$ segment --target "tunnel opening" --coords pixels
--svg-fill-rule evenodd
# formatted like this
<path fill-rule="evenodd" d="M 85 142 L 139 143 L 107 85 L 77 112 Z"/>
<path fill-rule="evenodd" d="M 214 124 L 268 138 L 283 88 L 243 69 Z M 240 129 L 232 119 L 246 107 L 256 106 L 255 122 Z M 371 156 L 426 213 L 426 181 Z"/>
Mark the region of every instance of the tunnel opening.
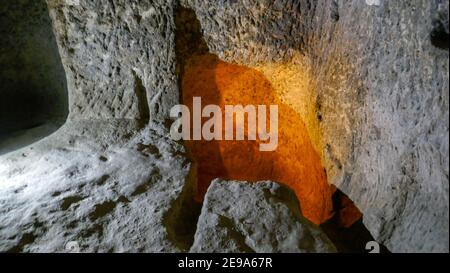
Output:
<path fill-rule="evenodd" d="M 65 73 L 62 65 L 47 6 L 45 0 L 26 0 L 20 1 L 6 0 L 0 2 L 0 33 L 2 37 L 0 41 L 0 92 L 0 155 L 22 148 L 49 135 L 58 129 L 66 120 L 68 113 L 68 94 Z"/>
<path fill-rule="evenodd" d="M 254 182 L 264 180 L 270 180 L 287 185 L 294 190 L 300 202 L 303 215 L 316 225 L 320 225 L 341 252 L 363 252 L 367 239 L 374 240 L 362 222 L 362 214 L 353 202 L 344 194 L 328 183 L 326 171 L 322 164 L 322 148 L 319 125 L 321 116 L 316 104 L 317 99 L 311 89 L 305 67 L 296 62 L 283 64 L 264 64 L 251 67 L 225 62 L 210 52 L 202 34 L 201 26 L 193 10 L 179 6 L 176 12 L 176 31 L 177 72 L 179 76 L 180 100 L 193 114 L 193 97 L 200 97 L 203 105 L 218 105 L 224 114 L 226 105 L 266 105 L 279 105 L 279 135 L 278 146 L 275 151 L 261 152 L 259 148 L 260 140 L 248 140 L 248 114 L 243 118 L 245 140 L 189 140 L 184 142 L 189 152 L 197 163 L 198 188 L 197 201 L 201 202 L 212 180 L 216 178 Z M 202 117 L 202 124 L 208 121 L 211 117 Z M 221 136 L 225 135 L 224 125 Z M 222 116 L 222 125 L 226 121 Z"/>

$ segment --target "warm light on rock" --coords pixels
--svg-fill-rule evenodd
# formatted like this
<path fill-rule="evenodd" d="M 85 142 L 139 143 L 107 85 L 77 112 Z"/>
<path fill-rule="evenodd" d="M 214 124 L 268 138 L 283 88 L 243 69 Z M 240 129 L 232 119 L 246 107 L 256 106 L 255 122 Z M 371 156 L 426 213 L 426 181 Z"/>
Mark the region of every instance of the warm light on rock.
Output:
<path fill-rule="evenodd" d="M 199 186 L 199 197 L 204 195 L 212 179 L 219 178 L 250 181 L 271 180 L 286 184 L 294 189 L 300 201 L 303 214 L 314 223 L 319 224 L 330 218 L 333 210 L 331 201 L 332 191 L 327 181 L 326 174 L 319 155 L 313 145 L 304 122 L 300 114 L 287 104 L 288 96 L 282 100 L 272 84 L 264 74 L 255 69 L 223 62 L 213 55 L 208 54 L 192 57 L 186 65 L 182 81 L 183 102 L 192 109 L 192 97 L 202 97 L 203 105 L 211 104 L 220 105 L 223 109 L 225 105 L 279 105 L 279 146 L 274 152 L 260 152 L 258 141 L 247 140 L 243 141 L 187 141 L 186 144 L 198 162 Z M 274 79 L 283 77 L 278 74 Z M 245 121 L 247 129 L 247 118 Z"/>
<path fill-rule="evenodd" d="M 0 0 L 0 252 L 168 252 L 187 253 L 180 268 L 219 270 L 212 261 L 196 264 L 188 252 L 304 253 L 317 252 L 367 253 L 402 252 L 449 252 L 449 50 L 448 1 L 316 0 L 263 1 L 259 0 L 107 0 Z M 300 260 L 293 259 L 290 268 L 305 268 Z M 229 267 L 239 263 L 235 258 Z"/>

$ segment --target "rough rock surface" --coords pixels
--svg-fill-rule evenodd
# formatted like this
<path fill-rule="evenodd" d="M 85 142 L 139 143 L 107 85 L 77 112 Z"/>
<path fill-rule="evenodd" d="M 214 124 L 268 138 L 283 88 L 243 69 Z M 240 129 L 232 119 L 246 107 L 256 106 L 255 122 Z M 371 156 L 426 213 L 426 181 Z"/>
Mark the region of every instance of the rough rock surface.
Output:
<path fill-rule="evenodd" d="M 311 253 L 336 252 L 335 248 L 324 233 L 301 215 L 299 204 L 294 192 L 285 186 L 269 181 L 253 183 L 232 181 L 224 181 L 217 178 L 210 186 L 206 195 L 198 223 L 193 246 L 190 252 L 250 252 L 265 253 L 282 252 Z"/>
<path fill-rule="evenodd" d="M 122 118 L 139 119 L 148 119 L 149 114 L 153 120 L 164 121 L 168 116 L 170 108 L 178 102 L 179 95 L 175 73 L 176 63 L 174 35 L 175 29 L 173 16 L 175 4 L 173 0 L 159 0 L 155 1 L 145 0 L 118 0 L 112 1 L 106 0 L 94 1 L 76 0 L 47 0 L 64 67 L 66 71 L 70 102 L 70 119 Z"/>
<path fill-rule="evenodd" d="M 195 10 L 210 50 L 225 60 L 246 65 L 287 61 L 298 51 L 312 63 L 313 73 L 316 77 L 317 95 L 316 106 L 323 134 L 325 167 L 330 181 L 350 197 L 364 213 L 364 222 L 375 238 L 395 252 L 448 251 L 449 241 L 449 133 L 449 100 L 448 1 L 365 1 L 321 0 L 317 1 L 299 0 L 275 1 L 244 0 L 240 1 L 217 1 L 183 0 L 183 4 Z"/>
<path fill-rule="evenodd" d="M 343 0 L 223 0 L 219 1 L 181 0 L 183 4 L 195 10 L 210 50 L 225 60 L 246 65 L 287 61 L 298 53 L 303 54 L 316 77 L 317 95 L 316 105 L 324 142 L 324 162 L 329 180 L 350 197 L 364 213 L 364 222 L 376 239 L 395 252 L 447 252 L 449 248 L 449 151 L 448 147 L 449 101 L 448 0 L 377 1 Z M 31 147 L 0 158 L 0 189 L 1 193 L 0 249 L 5 250 L 43 251 L 62 250 L 65 242 L 72 239 L 81 241 L 83 250 L 126 251 L 138 245 L 145 251 L 179 251 L 182 244 L 161 221 L 173 202 L 178 203 L 187 185 L 179 182 L 187 177 L 189 168 L 183 165 L 184 159 L 170 143 L 160 124 L 158 130 L 140 131 L 123 125 L 137 120 L 165 122 L 170 107 L 179 101 L 176 71 L 174 10 L 178 1 L 156 0 L 47 0 L 55 34 L 67 80 L 69 98 L 70 122 L 53 136 Z M 154 182 L 147 193 L 155 198 L 132 197 L 133 190 L 150 177 L 152 170 L 157 170 L 165 183 Z M 146 160 L 137 147 L 141 138 L 162 150 L 162 159 Z M 156 217 L 150 219 L 141 216 L 154 208 Z M 69 219 L 81 220 L 68 226 L 73 229 L 62 229 Z M 110 175 L 104 184 L 97 187 L 104 175 Z M 175 152 L 170 158 L 164 147 Z M 178 181 L 168 186 L 167 180 Z M 150 242 L 145 234 L 153 236 Z M 161 192 L 171 193 L 162 197 Z"/>
<path fill-rule="evenodd" d="M 189 237 L 189 228 L 181 225 L 196 221 L 188 218 L 190 206 L 196 188 L 195 169 L 183 154 L 184 148 L 168 139 L 166 130 L 157 126 L 137 131 L 130 121 L 109 123 L 103 122 L 73 122 L 67 124 L 55 134 L 19 152 L 0 158 L 0 252 L 66 252 L 66 245 L 76 241 L 82 252 L 178 252 L 187 250 L 191 244 Z"/>

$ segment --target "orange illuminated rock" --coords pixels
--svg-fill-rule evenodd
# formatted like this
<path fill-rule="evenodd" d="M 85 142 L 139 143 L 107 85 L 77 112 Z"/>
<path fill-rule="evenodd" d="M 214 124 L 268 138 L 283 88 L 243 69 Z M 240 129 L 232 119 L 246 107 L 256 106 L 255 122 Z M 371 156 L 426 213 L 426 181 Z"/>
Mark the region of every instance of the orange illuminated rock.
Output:
<path fill-rule="evenodd" d="M 326 175 L 319 156 L 313 147 L 304 124 L 297 112 L 281 102 L 274 91 L 270 82 L 259 72 L 253 69 L 223 62 L 213 55 L 207 54 L 193 57 L 186 64 L 182 81 L 183 103 L 192 110 L 192 97 L 201 97 L 203 105 L 212 104 L 219 105 L 224 111 L 224 105 L 278 105 L 279 111 L 279 142 L 277 150 L 270 152 L 259 152 L 259 141 L 203 141 L 186 141 L 187 146 L 198 162 L 199 188 L 199 198 L 203 197 L 212 179 L 219 178 L 252 181 L 271 180 L 286 184 L 295 191 L 300 201 L 303 214 L 314 223 L 319 224 L 330 218 L 332 211 L 332 191 L 327 181 Z"/>
<path fill-rule="evenodd" d="M 334 216 L 332 220 L 336 225 L 340 227 L 349 228 L 359 220 L 363 216 L 361 212 L 351 200 L 343 193 L 339 190 L 333 185 L 331 186 L 333 193 L 333 198 Z"/>

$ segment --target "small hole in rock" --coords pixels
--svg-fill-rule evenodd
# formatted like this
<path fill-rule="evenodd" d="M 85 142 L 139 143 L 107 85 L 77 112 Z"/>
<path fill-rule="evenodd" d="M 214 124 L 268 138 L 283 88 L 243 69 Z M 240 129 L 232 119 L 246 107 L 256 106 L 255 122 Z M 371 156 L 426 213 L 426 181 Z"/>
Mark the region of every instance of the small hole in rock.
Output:
<path fill-rule="evenodd" d="M 436 47 L 444 50 L 448 50 L 449 48 L 449 34 L 444 25 L 441 21 L 437 20 L 436 19 L 433 23 L 433 29 L 431 33 L 430 34 L 430 39 L 432 44 Z"/>

